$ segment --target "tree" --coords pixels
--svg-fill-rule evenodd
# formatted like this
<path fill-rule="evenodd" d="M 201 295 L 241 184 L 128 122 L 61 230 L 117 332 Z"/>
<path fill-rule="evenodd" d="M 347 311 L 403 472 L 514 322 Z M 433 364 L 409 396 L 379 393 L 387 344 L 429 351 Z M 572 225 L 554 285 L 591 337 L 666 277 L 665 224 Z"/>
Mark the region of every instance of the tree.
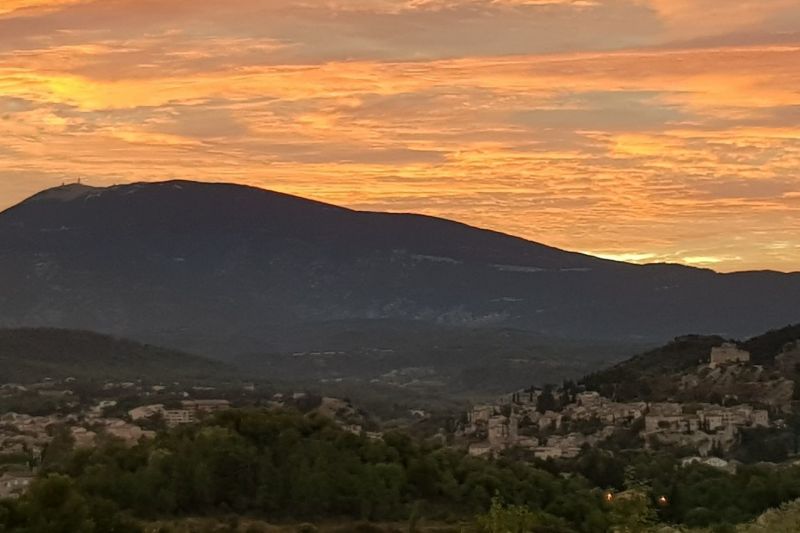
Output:
<path fill-rule="evenodd" d="M 72 480 L 65 476 L 56 474 L 52 474 L 47 477 L 35 482 L 19 504 L 22 516 L 24 516 L 26 523 L 24 530 L 30 533 L 92 533 L 96 531 L 95 523 L 92 519 L 89 506 L 83 496 L 78 493 Z"/>
<path fill-rule="evenodd" d="M 68 459 L 74 447 L 74 439 L 68 428 L 64 425 L 57 425 L 53 431 L 52 439 L 43 451 L 42 462 L 43 467 L 47 469 L 56 469 L 62 466 Z"/>
<path fill-rule="evenodd" d="M 611 513 L 612 531 L 615 533 L 640 533 L 645 531 L 656 523 L 657 517 L 656 513 L 650 504 L 648 496 L 645 492 L 638 490 L 630 490 L 616 496 L 611 504 Z"/>
<path fill-rule="evenodd" d="M 529 508 L 522 506 L 508 505 L 504 505 L 499 496 L 495 496 L 492 500 L 492 505 L 487 513 L 478 517 L 477 522 L 482 533 L 530 533 L 538 522 L 536 515 Z"/>
<path fill-rule="evenodd" d="M 551 411 L 557 409 L 557 403 L 556 399 L 553 394 L 551 386 L 546 386 L 542 392 L 539 396 L 537 400 L 537 411 L 542 414 L 547 411 Z"/>

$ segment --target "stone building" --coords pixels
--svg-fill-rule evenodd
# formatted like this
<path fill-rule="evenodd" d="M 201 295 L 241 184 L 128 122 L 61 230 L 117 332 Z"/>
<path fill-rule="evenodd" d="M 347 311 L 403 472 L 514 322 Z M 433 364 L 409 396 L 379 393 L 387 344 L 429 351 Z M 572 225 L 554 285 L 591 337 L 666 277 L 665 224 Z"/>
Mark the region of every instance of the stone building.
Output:
<path fill-rule="evenodd" d="M 512 414 L 508 417 L 500 415 L 491 417 L 488 422 L 488 441 L 493 449 L 503 449 L 514 445 L 518 438 L 518 417 Z"/>
<path fill-rule="evenodd" d="M 734 343 L 725 343 L 720 346 L 712 348 L 710 355 L 710 360 L 709 367 L 716 368 L 721 365 L 730 364 L 734 364 L 749 363 L 750 359 L 750 353 L 741 349 Z"/>
<path fill-rule="evenodd" d="M 18 498 L 23 492 L 25 492 L 33 481 L 34 477 L 32 473 L 11 473 L 7 472 L 0 476 L 0 499 Z"/>
<path fill-rule="evenodd" d="M 776 356 L 775 361 L 775 366 L 785 375 L 792 375 L 800 373 L 800 341 L 795 341 L 795 342 L 787 344 L 783 349 L 782 353 Z"/>

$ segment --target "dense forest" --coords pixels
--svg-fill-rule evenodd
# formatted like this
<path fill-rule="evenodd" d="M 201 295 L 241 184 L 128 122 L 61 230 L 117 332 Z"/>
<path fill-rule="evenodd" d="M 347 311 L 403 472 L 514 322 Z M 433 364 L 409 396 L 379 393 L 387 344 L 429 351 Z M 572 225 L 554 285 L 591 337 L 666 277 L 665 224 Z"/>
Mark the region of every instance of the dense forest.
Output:
<path fill-rule="evenodd" d="M 160 433 L 158 437 L 129 448 L 111 439 L 96 448 L 73 450 L 68 434 L 58 435 L 44 454 L 41 477 L 21 499 L 0 503 L 0 531 L 43 532 L 136 532 L 157 521 L 189 517 L 245 516 L 285 524 L 331 520 L 406 523 L 411 531 L 420 520 L 454 525 L 452 531 L 586 532 L 643 531 L 658 523 L 722 528 L 753 519 L 761 513 L 800 496 L 800 467 L 741 466 L 735 475 L 704 466 L 683 467 L 669 453 L 617 456 L 595 449 L 568 463 L 528 463 L 502 457 L 492 462 L 475 458 L 432 441 L 419 441 L 401 433 L 389 433 L 379 440 L 344 432 L 328 419 L 288 411 L 230 410 L 203 422 Z"/>

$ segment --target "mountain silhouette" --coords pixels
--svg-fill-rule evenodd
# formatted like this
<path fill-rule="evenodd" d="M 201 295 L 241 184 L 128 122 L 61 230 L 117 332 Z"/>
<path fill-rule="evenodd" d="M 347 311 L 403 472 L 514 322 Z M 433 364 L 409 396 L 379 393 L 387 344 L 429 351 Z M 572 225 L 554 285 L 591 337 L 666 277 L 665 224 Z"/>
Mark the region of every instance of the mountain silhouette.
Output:
<path fill-rule="evenodd" d="M 87 329 L 198 351 L 239 353 L 260 350 L 279 332 L 304 325 L 370 319 L 426 322 L 451 327 L 514 328 L 545 336 L 574 339 L 643 340 L 659 341 L 690 332 L 742 337 L 800 319 L 800 275 L 765 271 L 728 274 L 676 265 L 633 265 L 565 251 L 508 235 L 430 216 L 356 211 L 280 193 L 234 184 L 169 181 L 98 188 L 81 185 L 68 185 L 46 190 L 0 214 L 0 326 Z"/>

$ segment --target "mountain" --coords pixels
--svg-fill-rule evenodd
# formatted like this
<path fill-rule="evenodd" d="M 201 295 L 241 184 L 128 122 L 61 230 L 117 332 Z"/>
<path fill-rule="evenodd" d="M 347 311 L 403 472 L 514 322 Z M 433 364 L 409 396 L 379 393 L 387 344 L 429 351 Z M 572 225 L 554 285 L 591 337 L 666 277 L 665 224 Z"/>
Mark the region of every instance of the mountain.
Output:
<path fill-rule="evenodd" d="M 513 328 L 552 338 L 661 341 L 689 330 L 743 337 L 779 324 L 800 320 L 800 274 L 757 272 L 728 274 L 674 265 L 632 265 L 564 251 L 508 235 L 434 217 L 409 214 L 362 212 L 241 185 L 171 181 L 98 188 L 72 184 L 44 191 L 0 214 L 0 327 L 39 326 L 94 330 L 220 356 L 261 351 L 284 331 L 306 325 L 376 319 L 423 322 L 444 327 Z"/>
<path fill-rule="evenodd" d="M 201 380 L 234 374 L 232 370 L 222 363 L 175 351 L 89 332 L 41 328 L 23 328 L 19 329 L 0 329 L 0 383 L 37 381 L 47 377 L 54 379 L 73 377 L 86 380 L 131 379 L 143 378 L 156 381 L 175 380 Z"/>

